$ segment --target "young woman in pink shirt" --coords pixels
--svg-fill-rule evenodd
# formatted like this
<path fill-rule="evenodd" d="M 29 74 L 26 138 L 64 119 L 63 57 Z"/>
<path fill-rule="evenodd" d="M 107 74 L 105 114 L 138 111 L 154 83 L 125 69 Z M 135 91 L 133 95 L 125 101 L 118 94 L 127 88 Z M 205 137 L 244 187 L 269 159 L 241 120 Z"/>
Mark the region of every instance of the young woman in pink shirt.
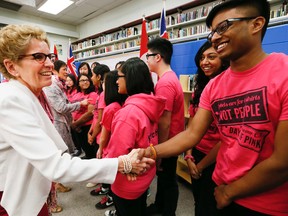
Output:
<path fill-rule="evenodd" d="M 76 82 L 77 84 L 77 78 L 72 74 L 68 74 L 66 80 L 65 85 L 66 83 L 66 87 L 65 92 L 67 97 L 70 102 L 71 102 L 72 97 L 77 93 L 77 87 Z"/>
<path fill-rule="evenodd" d="M 101 133 L 100 137 L 99 148 L 97 152 L 97 158 L 105 158 L 108 153 L 107 145 L 110 139 L 111 133 L 111 127 L 112 121 L 116 112 L 120 110 L 126 99 L 127 95 L 118 93 L 118 86 L 116 83 L 118 77 L 117 70 L 113 70 L 115 71 L 108 72 L 105 76 L 103 85 L 104 93 L 105 104 L 107 105 L 104 109 L 101 124 L 102 128 L 101 129 Z M 105 184 L 103 183 L 101 187 L 99 187 L 98 191 L 96 190 L 91 191 L 91 195 L 98 195 L 100 189 L 103 193 L 107 192 L 106 196 L 102 198 L 100 202 L 99 202 L 94 206 L 98 209 L 103 209 L 108 207 L 114 204 L 113 201 L 110 184 Z"/>
<path fill-rule="evenodd" d="M 90 104 L 86 107 L 81 108 L 78 110 L 72 113 L 73 118 L 73 122 L 71 125 L 73 132 L 78 143 L 80 143 L 83 150 L 84 150 L 85 154 L 84 159 L 88 159 L 95 158 L 96 156 L 96 151 L 95 146 L 89 144 L 87 138 L 87 134 L 89 130 L 92 123 L 93 117 L 93 111 L 95 106 L 97 95 L 96 91 L 95 93 L 95 88 L 91 79 L 88 75 L 82 74 L 78 77 L 77 85 L 77 89 L 78 93 L 74 95 L 73 99 L 71 100 L 76 101 L 80 101 L 84 99 L 89 99 Z"/>
<path fill-rule="evenodd" d="M 204 136 L 196 147 L 187 151 L 186 154 L 185 159 L 189 168 L 190 174 L 193 179 L 192 188 L 195 204 L 195 216 L 199 216 L 216 215 L 217 211 L 216 206 L 216 202 L 213 194 L 215 185 L 212 179 L 212 174 L 214 170 L 216 157 L 220 144 L 220 139 L 218 130 L 215 122 L 213 122 Z M 228 67 L 228 63 L 222 61 L 210 42 L 206 41 L 199 49 L 194 59 L 197 67 L 197 72 L 194 89 L 192 96 L 191 104 L 189 110 L 190 117 L 189 122 L 191 122 L 197 110 L 202 92 L 208 82 Z"/>
<path fill-rule="evenodd" d="M 154 96 L 154 87 L 148 67 L 143 61 L 138 58 L 131 58 L 126 61 L 118 72 L 118 92 L 121 94 L 129 94 L 123 106 L 114 116 L 111 127 L 111 136 L 107 148 L 108 150 L 107 157 L 113 157 L 121 155 L 125 152 L 127 153 L 136 148 L 145 148 L 151 144 L 156 144 L 158 141 L 158 121 L 164 109 L 165 103 L 165 99 Z M 146 216 L 146 206 L 147 190 L 155 175 L 156 171 L 155 166 L 149 170 L 132 182 L 128 182 L 126 175 L 120 173 L 111 187 L 113 194 L 113 199 L 118 216 Z"/>

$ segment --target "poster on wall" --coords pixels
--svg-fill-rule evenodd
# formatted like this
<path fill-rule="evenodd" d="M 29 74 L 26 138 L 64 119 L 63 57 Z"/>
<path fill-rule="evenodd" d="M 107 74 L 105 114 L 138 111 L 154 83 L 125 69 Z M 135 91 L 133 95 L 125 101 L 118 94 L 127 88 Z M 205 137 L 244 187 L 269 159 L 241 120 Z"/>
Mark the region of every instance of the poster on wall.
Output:
<path fill-rule="evenodd" d="M 58 55 L 62 56 L 63 55 L 63 51 L 62 44 L 55 44 L 58 54 Z"/>

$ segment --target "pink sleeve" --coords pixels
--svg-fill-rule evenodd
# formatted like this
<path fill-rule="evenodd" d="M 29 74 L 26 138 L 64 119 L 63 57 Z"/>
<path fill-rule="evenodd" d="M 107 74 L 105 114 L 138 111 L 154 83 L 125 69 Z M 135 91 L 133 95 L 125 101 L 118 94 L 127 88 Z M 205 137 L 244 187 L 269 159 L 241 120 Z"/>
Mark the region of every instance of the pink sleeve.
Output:
<path fill-rule="evenodd" d="M 164 86 L 164 82 L 159 82 L 156 87 L 155 92 L 157 96 L 161 96 L 165 98 L 166 98 L 165 110 L 170 111 L 170 113 L 173 109 L 174 99 L 173 95 L 175 94 L 174 91 L 174 89 L 169 86 Z"/>
<path fill-rule="evenodd" d="M 111 109 L 107 109 L 105 107 L 103 112 L 101 124 L 107 131 L 111 131 L 111 127 L 112 121 L 114 114 L 114 113 Z"/>
<path fill-rule="evenodd" d="M 96 103 L 96 101 L 98 97 L 97 93 L 93 92 L 91 92 L 88 97 L 89 100 L 90 98 L 90 104 L 91 104 L 95 105 Z"/>
<path fill-rule="evenodd" d="M 200 98 L 199 107 L 200 107 L 207 110 L 212 111 L 211 107 L 211 103 L 209 97 L 210 99 L 210 94 L 211 82 L 209 82 L 204 89 L 202 93 Z"/>
<path fill-rule="evenodd" d="M 102 92 L 99 97 L 98 108 L 99 109 L 104 109 L 106 106 L 104 96 L 104 92 Z"/>

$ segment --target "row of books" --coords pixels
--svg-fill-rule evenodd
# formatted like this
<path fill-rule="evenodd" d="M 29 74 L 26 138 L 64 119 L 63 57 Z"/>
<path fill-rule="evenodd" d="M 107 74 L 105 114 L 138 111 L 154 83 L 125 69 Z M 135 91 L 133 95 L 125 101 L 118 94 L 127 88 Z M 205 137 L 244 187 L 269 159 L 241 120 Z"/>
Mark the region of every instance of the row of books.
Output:
<path fill-rule="evenodd" d="M 207 33 L 210 31 L 208 27 L 204 24 L 200 24 L 202 25 L 199 25 L 188 27 L 176 29 L 171 30 L 173 31 L 168 31 L 169 38 L 172 39 L 184 37 L 190 36 L 198 34 Z"/>
<path fill-rule="evenodd" d="M 129 36 L 140 35 L 141 35 L 137 27 L 130 27 L 113 33 L 97 37 L 98 38 L 88 40 L 77 44 L 72 44 L 72 49 L 74 50 L 78 50 L 92 46 L 118 40 L 124 38 L 128 38 Z M 167 27 L 171 25 L 174 25 L 203 17 L 206 17 L 213 7 L 218 3 L 216 2 L 211 5 L 207 6 L 203 6 L 192 10 L 187 12 L 181 12 L 175 15 L 171 15 L 166 17 L 166 23 Z M 160 19 L 156 19 L 146 23 L 146 28 L 148 31 L 156 29 L 159 29 L 160 23 Z"/>
<path fill-rule="evenodd" d="M 114 33 L 109 34 L 97 37 L 98 38 L 88 40 L 77 44 L 72 44 L 72 48 L 73 50 L 77 50 L 85 48 L 96 45 L 100 45 L 104 43 L 115 41 L 123 38 L 127 38 L 130 36 L 138 35 L 138 28 L 136 27 L 130 27 L 116 32 Z"/>
<path fill-rule="evenodd" d="M 97 48 L 85 51 L 74 54 L 74 56 L 76 59 L 89 57 L 92 56 L 99 54 L 105 53 L 113 51 L 125 49 L 138 46 L 140 45 L 140 41 L 139 39 L 135 39 L 133 40 L 120 43 L 116 43 L 108 46 Z"/>

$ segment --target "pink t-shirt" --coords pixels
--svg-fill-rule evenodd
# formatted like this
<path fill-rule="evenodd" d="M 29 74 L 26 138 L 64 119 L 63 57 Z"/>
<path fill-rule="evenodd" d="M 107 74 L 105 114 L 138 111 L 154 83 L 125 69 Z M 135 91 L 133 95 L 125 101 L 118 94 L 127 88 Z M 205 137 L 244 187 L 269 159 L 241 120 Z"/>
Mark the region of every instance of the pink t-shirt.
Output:
<path fill-rule="evenodd" d="M 218 185 L 223 184 L 228 184 L 240 178 L 256 165 L 269 157 L 273 153 L 275 132 L 279 121 L 288 120 L 288 55 L 273 53 L 253 68 L 243 72 L 235 72 L 230 69 L 219 75 L 208 83 L 202 94 L 199 107 L 212 111 L 219 129 L 221 141 L 221 146 L 218 153 L 216 167 L 213 175 L 213 179 Z M 236 200 L 235 202 L 250 209 L 270 215 L 287 215 L 288 211 L 288 181 L 280 186 L 271 190 L 252 196 Z"/>
<path fill-rule="evenodd" d="M 73 89 L 75 90 L 72 90 L 72 92 L 69 91 L 65 91 L 67 97 L 69 102 L 72 102 L 74 95 L 77 94 L 77 89 Z"/>
<path fill-rule="evenodd" d="M 213 122 L 209 127 L 206 133 L 203 137 L 199 143 L 195 148 L 204 153 L 204 154 L 208 154 L 211 150 L 220 140 L 220 138 L 217 126 L 215 123 L 215 121 L 213 121 Z M 189 108 L 189 113 L 191 117 L 194 117 L 195 113 L 196 110 L 194 109 L 192 103 Z"/>
<path fill-rule="evenodd" d="M 174 136 L 180 132 L 184 130 L 184 97 L 181 85 L 176 75 L 173 71 L 167 71 L 169 72 L 165 72 L 163 76 L 159 79 L 155 87 L 155 93 L 157 96 L 161 96 L 167 99 L 166 100 L 165 110 L 171 112 L 171 122 L 170 127 L 169 138 L 173 137 Z"/>
<path fill-rule="evenodd" d="M 104 92 L 101 92 L 99 96 L 97 93 L 97 100 L 96 98 L 95 108 L 93 114 L 93 119 L 92 126 L 94 129 L 94 127 L 98 120 L 98 113 L 99 109 L 104 109 L 106 106 L 104 96 Z M 101 129 L 100 132 L 97 134 L 96 139 L 96 143 L 99 144 L 100 140 L 101 133 Z"/>
<path fill-rule="evenodd" d="M 111 132 L 111 127 L 112 121 L 114 117 L 114 114 L 121 109 L 121 105 L 117 102 L 113 102 L 104 108 L 102 118 L 101 124 L 103 128 L 104 126 L 106 130 L 110 132 Z M 107 153 L 107 147 L 103 149 L 103 158 L 106 157 Z"/>
<path fill-rule="evenodd" d="M 158 143 L 158 121 L 164 109 L 165 103 L 165 99 L 156 97 L 152 95 L 142 94 L 135 94 L 127 98 L 124 105 L 114 116 L 112 123 L 110 140 L 107 147 L 108 151 L 107 157 L 111 158 L 121 156 L 119 155 L 128 154 L 132 149 L 139 148 L 147 148 L 151 142 L 154 145 Z M 114 194 L 126 199 L 135 199 L 139 197 L 147 190 L 153 179 L 156 173 L 156 168 L 154 166 L 142 175 L 137 176 L 137 181 L 128 181 L 126 176 L 120 173 L 117 174 L 115 181 L 112 185 L 111 188 Z"/>
<path fill-rule="evenodd" d="M 77 102 L 81 101 L 85 99 L 89 99 L 90 104 L 95 105 L 97 97 L 98 97 L 97 93 L 93 92 L 89 93 L 90 94 L 85 94 L 81 92 L 77 92 L 72 98 L 71 101 L 73 102 Z M 87 112 L 87 107 L 82 107 L 78 110 L 73 112 L 72 114 L 73 120 L 78 120 L 83 114 Z M 92 119 L 88 121 L 83 125 L 91 125 L 92 123 Z"/>

